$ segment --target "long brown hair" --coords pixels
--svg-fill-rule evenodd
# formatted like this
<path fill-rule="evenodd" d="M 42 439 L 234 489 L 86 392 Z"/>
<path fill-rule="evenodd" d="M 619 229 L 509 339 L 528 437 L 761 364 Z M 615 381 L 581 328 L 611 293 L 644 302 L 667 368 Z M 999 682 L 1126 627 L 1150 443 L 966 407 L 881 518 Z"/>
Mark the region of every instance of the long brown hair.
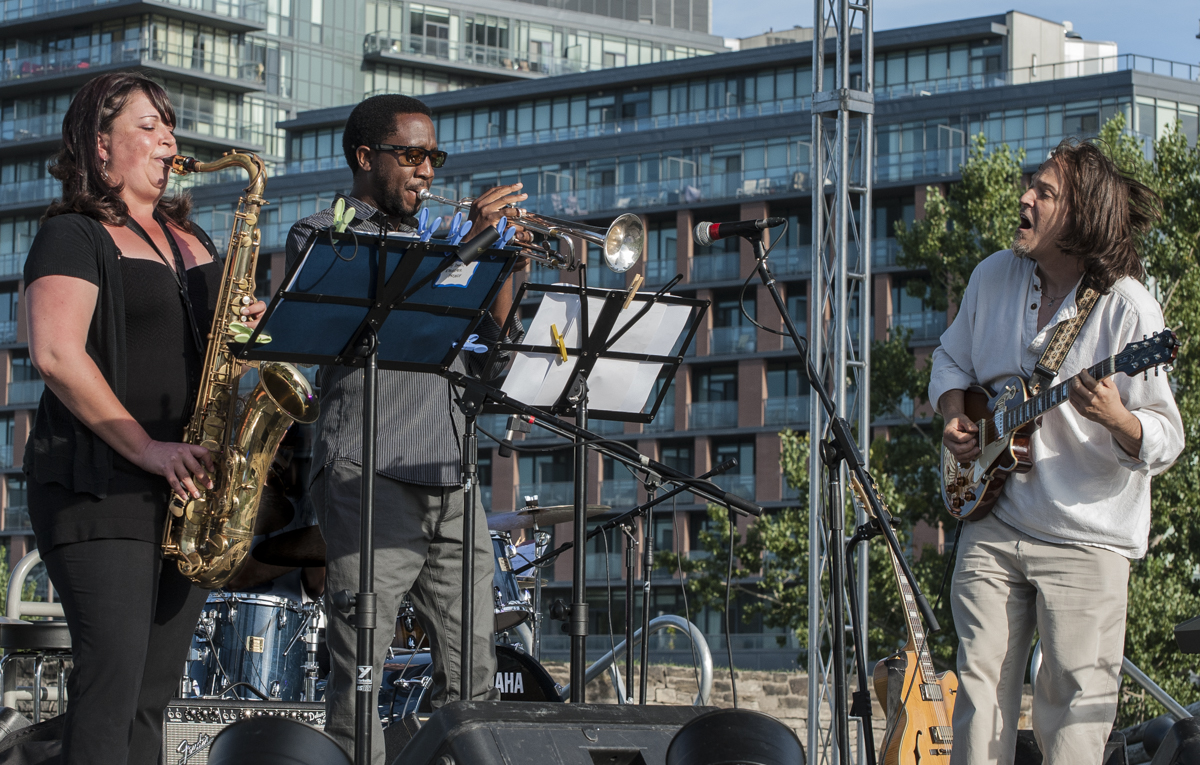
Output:
<path fill-rule="evenodd" d="M 1066 139 L 1053 151 L 1052 160 L 1061 170 L 1063 188 L 1068 204 L 1068 218 L 1064 232 L 1057 243 L 1063 253 L 1077 258 L 1083 263 L 1086 283 L 1105 295 L 1117 280 L 1125 276 L 1141 280 L 1146 273 L 1137 250 L 1137 237 L 1147 232 L 1161 216 L 1161 200 L 1155 192 L 1120 169 L 1096 142 Z"/>
<path fill-rule="evenodd" d="M 72 213 L 82 214 L 109 225 L 125 225 L 129 211 L 120 196 L 122 185 L 108 182 L 97 148 L 97 135 L 111 133 L 114 121 L 138 90 L 147 96 L 164 122 L 173 128 L 176 123 L 176 116 L 167 93 L 159 84 L 137 72 L 124 71 L 103 74 L 87 82 L 73 98 L 63 119 L 61 148 L 49 167 L 49 174 L 62 183 L 62 197 L 51 203 L 42 220 L 58 215 Z M 156 209 L 185 231 L 192 231 L 188 218 L 192 202 L 188 194 L 180 194 L 160 200 Z"/>

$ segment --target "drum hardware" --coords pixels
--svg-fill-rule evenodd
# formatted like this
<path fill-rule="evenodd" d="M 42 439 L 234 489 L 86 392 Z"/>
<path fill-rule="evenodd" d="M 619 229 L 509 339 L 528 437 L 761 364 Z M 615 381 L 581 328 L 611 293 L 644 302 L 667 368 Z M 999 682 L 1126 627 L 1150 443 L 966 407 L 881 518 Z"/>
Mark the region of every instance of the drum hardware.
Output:
<path fill-rule="evenodd" d="M 516 551 L 511 542 L 511 535 L 506 531 L 498 531 L 492 530 L 490 534 L 493 546 L 495 565 L 493 580 L 494 610 L 494 631 L 498 633 L 506 631 L 527 620 L 533 613 L 533 608 L 528 591 L 522 590 L 519 586 L 513 572 L 512 559 Z"/>
<path fill-rule="evenodd" d="M 493 514 L 488 517 L 488 528 L 493 531 L 514 531 L 522 529 L 553 526 L 560 523 L 571 522 L 574 517 L 574 505 L 564 505 L 540 507 L 532 504 L 512 512 Z M 589 518 L 601 515 L 611 510 L 611 506 L 594 504 L 587 507 L 587 514 Z"/>

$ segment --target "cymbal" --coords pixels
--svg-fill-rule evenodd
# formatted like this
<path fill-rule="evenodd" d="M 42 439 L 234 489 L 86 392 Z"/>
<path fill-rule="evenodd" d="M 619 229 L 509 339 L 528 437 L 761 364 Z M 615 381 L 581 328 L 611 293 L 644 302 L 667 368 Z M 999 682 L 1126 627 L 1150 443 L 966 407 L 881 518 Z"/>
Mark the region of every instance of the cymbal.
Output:
<path fill-rule="evenodd" d="M 494 514 L 488 517 L 488 529 L 498 531 L 509 531 L 537 526 L 544 527 L 574 520 L 574 505 L 558 505 L 560 506 L 527 507 L 511 512 Z M 586 515 L 588 518 L 604 514 L 612 509 L 608 505 L 587 505 Z"/>
<path fill-rule="evenodd" d="M 252 557 L 260 562 L 276 566 L 305 567 L 319 567 L 325 565 L 326 545 L 318 526 L 310 526 L 282 533 L 261 542 L 252 551 Z"/>
<path fill-rule="evenodd" d="M 258 511 L 255 521 L 254 535 L 262 535 L 272 533 L 284 528 L 292 521 L 295 515 L 295 509 L 293 503 L 285 495 L 277 480 L 268 479 L 263 488 Z"/>

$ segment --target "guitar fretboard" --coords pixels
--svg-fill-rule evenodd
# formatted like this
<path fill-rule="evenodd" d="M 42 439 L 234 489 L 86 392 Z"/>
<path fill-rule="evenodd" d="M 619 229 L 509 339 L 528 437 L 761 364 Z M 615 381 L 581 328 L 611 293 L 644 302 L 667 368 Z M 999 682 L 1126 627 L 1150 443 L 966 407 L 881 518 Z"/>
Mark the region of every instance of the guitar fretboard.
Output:
<path fill-rule="evenodd" d="M 1003 435 L 1006 436 L 1067 401 L 1072 377 L 1063 382 L 1048 388 L 1038 395 L 1031 398 L 1014 408 L 1006 410 L 1003 414 Z M 1088 374 L 1097 380 L 1101 380 L 1116 373 L 1116 357 L 1114 356 L 1098 363 L 1087 370 Z M 991 422 L 988 430 L 989 440 L 995 440 L 1000 434 L 996 433 L 996 422 Z"/>

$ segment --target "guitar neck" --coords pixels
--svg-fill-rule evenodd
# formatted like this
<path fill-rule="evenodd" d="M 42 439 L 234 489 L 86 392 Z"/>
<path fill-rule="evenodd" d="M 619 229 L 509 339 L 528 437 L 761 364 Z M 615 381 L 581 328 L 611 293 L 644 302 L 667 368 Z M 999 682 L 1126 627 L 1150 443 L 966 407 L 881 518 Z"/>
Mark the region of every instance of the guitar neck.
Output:
<path fill-rule="evenodd" d="M 1004 411 L 1004 433 L 1011 433 L 1067 401 L 1072 377 L 1043 391 L 1038 395 L 1028 399 L 1019 406 Z M 1087 369 L 1088 374 L 1097 380 L 1102 380 L 1116 373 L 1116 357 L 1112 356 Z"/>
<path fill-rule="evenodd" d="M 893 551 L 889 548 L 889 552 L 898 587 L 903 600 L 906 624 L 910 639 L 918 656 L 918 661 L 922 676 L 922 684 L 937 684 L 937 674 L 932 662 L 920 616 L 919 610 L 913 593 L 908 581 L 905 577 Z"/>

